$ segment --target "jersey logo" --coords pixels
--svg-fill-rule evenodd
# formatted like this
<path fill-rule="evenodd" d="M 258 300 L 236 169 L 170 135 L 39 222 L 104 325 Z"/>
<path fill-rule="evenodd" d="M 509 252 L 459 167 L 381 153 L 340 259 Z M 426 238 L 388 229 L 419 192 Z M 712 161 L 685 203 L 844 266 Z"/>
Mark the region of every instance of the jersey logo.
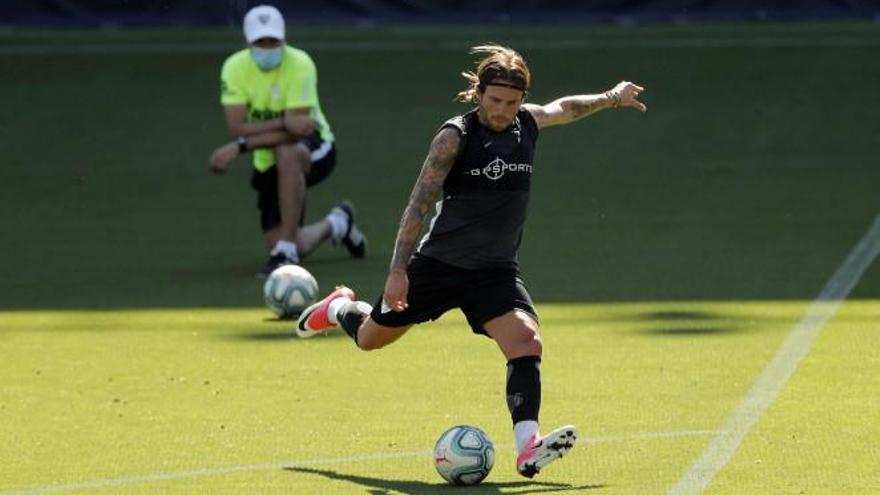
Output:
<path fill-rule="evenodd" d="M 482 168 L 475 168 L 465 171 L 465 175 L 478 176 L 482 175 L 491 180 L 496 181 L 502 178 L 507 172 L 516 173 L 532 173 L 532 164 L 520 164 L 514 163 L 508 164 L 498 156 Z"/>

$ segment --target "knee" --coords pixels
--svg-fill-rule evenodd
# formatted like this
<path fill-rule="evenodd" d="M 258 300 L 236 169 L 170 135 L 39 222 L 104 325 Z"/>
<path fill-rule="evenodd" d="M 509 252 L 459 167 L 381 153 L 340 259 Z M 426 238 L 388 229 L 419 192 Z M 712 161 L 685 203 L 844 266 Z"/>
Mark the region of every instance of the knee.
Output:
<path fill-rule="evenodd" d="M 522 356 L 533 356 L 542 357 L 543 345 L 540 335 L 535 330 L 530 330 L 525 334 L 520 342 L 520 350 L 519 354 Z"/>
<path fill-rule="evenodd" d="M 310 165 L 311 159 L 307 150 L 302 146 L 295 144 L 283 144 L 275 147 L 275 151 L 276 165 L 280 174 L 281 173 L 295 172 L 301 174 L 307 172 Z"/>
<path fill-rule="evenodd" d="M 543 345 L 541 337 L 536 325 L 530 324 L 525 324 L 518 327 L 509 342 L 507 355 L 510 357 L 516 357 L 533 356 L 542 357 Z"/>

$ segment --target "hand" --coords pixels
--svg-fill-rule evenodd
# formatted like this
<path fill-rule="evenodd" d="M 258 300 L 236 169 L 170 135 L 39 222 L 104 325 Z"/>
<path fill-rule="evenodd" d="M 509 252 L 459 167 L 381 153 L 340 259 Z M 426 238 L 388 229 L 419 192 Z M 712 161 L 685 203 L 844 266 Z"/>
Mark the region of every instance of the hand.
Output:
<path fill-rule="evenodd" d="M 392 311 L 399 312 L 403 311 L 408 307 L 407 298 L 409 283 L 407 273 L 403 270 L 397 269 L 390 272 L 387 278 L 383 295 L 383 301 L 390 307 Z"/>
<path fill-rule="evenodd" d="M 647 108 L 644 104 L 637 99 L 639 95 L 645 89 L 631 82 L 626 81 L 622 81 L 615 86 L 610 92 L 614 96 L 617 101 L 615 106 L 630 107 L 634 108 L 642 112 L 646 112 Z"/>
<path fill-rule="evenodd" d="M 283 116 L 284 129 L 289 133 L 297 137 L 305 137 L 310 136 L 320 129 L 320 124 L 316 121 L 307 115 L 294 113 L 285 113 Z"/>
<path fill-rule="evenodd" d="M 239 155 L 238 146 L 237 142 L 230 142 L 219 147 L 214 151 L 209 159 L 209 169 L 212 174 L 219 175 L 225 173 L 229 163 Z"/>

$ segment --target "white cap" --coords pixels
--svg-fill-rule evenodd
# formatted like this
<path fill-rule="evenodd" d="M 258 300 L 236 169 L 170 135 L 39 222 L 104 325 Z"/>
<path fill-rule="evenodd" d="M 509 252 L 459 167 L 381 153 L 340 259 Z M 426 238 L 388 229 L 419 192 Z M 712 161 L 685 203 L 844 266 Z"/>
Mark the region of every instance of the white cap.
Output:
<path fill-rule="evenodd" d="M 244 18 L 243 27 L 245 37 L 248 43 L 252 43 L 261 38 L 285 39 L 285 22 L 283 17 L 279 10 L 273 6 L 263 5 L 255 7 L 248 11 Z"/>

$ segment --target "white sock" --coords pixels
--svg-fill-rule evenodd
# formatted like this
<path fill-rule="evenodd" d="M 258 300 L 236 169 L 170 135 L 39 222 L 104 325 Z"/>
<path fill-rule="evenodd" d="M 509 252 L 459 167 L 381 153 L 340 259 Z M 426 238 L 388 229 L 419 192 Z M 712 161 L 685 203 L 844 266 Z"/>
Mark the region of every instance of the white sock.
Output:
<path fill-rule="evenodd" d="M 288 258 L 297 262 L 299 261 L 299 257 L 297 247 L 295 243 L 288 241 L 284 240 L 280 240 L 276 242 L 276 243 L 270 254 L 274 256 L 278 254 L 283 254 Z"/>
<path fill-rule="evenodd" d="M 325 218 L 331 226 L 331 237 L 334 242 L 339 242 L 346 233 L 348 226 L 348 217 L 338 208 L 333 208 Z"/>
<path fill-rule="evenodd" d="M 529 420 L 521 421 L 514 425 L 514 432 L 516 443 L 516 449 L 517 453 L 521 453 L 527 442 L 539 432 L 539 426 L 537 421 Z"/>
<path fill-rule="evenodd" d="M 331 324 L 338 325 L 338 319 L 337 315 L 344 305 L 352 301 L 346 297 L 338 297 L 330 302 L 328 309 L 328 319 Z"/>

